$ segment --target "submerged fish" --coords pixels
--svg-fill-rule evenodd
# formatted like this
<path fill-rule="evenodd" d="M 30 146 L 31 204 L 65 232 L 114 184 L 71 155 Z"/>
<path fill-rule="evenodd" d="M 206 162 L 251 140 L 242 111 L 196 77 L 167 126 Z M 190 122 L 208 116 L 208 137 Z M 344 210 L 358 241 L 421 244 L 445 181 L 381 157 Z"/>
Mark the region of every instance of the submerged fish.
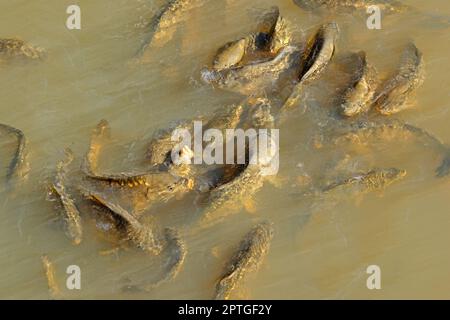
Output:
<path fill-rule="evenodd" d="M 65 219 L 67 233 L 75 246 L 81 243 L 83 234 L 80 213 L 72 197 L 69 193 L 66 188 L 66 178 L 67 168 L 73 160 L 73 152 L 69 149 L 65 149 L 65 159 L 61 160 L 57 165 L 56 177 L 55 178 L 52 187 L 54 191 L 58 196 L 63 207 L 64 211 L 64 221 Z"/>
<path fill-rule="evenodd" d="M 224 273 L 217 284 L 215 298 L 217 300 L 228 300 L 233 292 L 241 283 L 246 276 L 251 273 L 255 273 L 258 269 L 266 255 L 269 249 L 271 241 L 273 237 L 273 227 L 271 223 L 267 222 L 264 222 L 257 225 L 245 236 L 238 249 L 228 264 Z"/>
<path fill-rule="evenodd" d="M 412 92 L 422 84 L 424 79 L 424 64 L 422 54 L 413 43 L 409 43 L 406 47 L 403 52 L 398 70 L 377 89 L 374 100 L 374 106 L 382 115 L 389 115 L 397 113 L 403 110 L 408 106 L 406 102 Z"/>
<path fill-rule="evenodd" d="M 295 4 L 304 9 L 313 11 L 321 9 L 336 10 L 334 11 L 346 10 L 353 11 L 358 10 L 362 10 L 366 11 L 369 7 L 374 5 L 378 7 L 384 12 L 402 12 L 410 8 L 403 4 L 399 1 L 393 0 L 292 0 Z"/>
<path fill-rule="evenodd" d="M 401 169 L 393 168 L 386 169 L 375 169 L 365 172 L 353 175 L 347 178 L 339 178 L 335 181 L 329 184 L 322 189 L 323 192 L 329 192 L 338 188 L 346 187 L 351 186 L 356 186 L 360 192 L 365 193 L 375 190 L 383 189 L 388 186 L 406 176 L 406 171 Z"/>
<path fill-rule="evenodd" d="M 439 177 L 447 176 L 450 172 L 450 148 L 434 136 L 425 130 L 395 119 L 383 119 L 383 121 L 362 121 L 351 125 L 350 128 L 341 133 L 334 133 L 334 138 L 330 139 L 334 145 L 344 142 L 355 144 L 356 143 L 360 143 L 365 144 L 369 141 L 394 141 L 415 139 L 422 145 L 430 148 L 442 156 L 443 160 L 441 164 L 436 170 L 436 175 Z"/>
<path fill-rule="evenodd" d="M 36 59 L 42 59 L 45 55 L 45 51 L 41 48 L 33 46 L 29 44 L 22 40 L 13 38 L 14 39 L 0 39 L 0 63 L 13 58 L 23 58 L 35 60 Z"/>
<path fill-rule="evenodd" d="M 370 107 L 370 103 L 372 100 L 374 93 L 375 72 L 367 63 L 365 52 L 360 52 L 353 55 L 356 59 L 356 70 L 352 77 L 350 84 L 346 89 L 342 97 L 342 102 L 340 106 L 341 112 L 344 116 L 351 117 L 363 112 L 367 112 Z"/>
<path fill-rule="evenodd" d="M 450 175 L 450 147 L 445 156 L 441 164 L 435 171 L 436 172 L 436 176 L 439 178 L 445 177 Z"/>
<path fill-rule="evenodd" d="M 110 132 L 111 130 L 108 121 L 103 118 L 97 125 L 93 131 L 91 135 L 90 145 L 84 161 L 83 168 L 88 174 L 94 176 L 99 173 L 97 173 L 98 161 L 100 154 L 101 149 L 104 143 L 104 139 L 110 136 Z"/>
<path fill-rule="evenodd" d="M 47 281 L 49 291 L 51 299 L 56 299 L 60 297 L 61 293 L 58 285 L 56 280 L 55 269 L 53 263 L 52 263 L 47 255 L 41 255 L 41 260 L 44 270 Z"/>
<path fill-rule="evenodd" d="M 164 233 L 164 250 L 169 257 L 165 264 L 164 273 L 163 277 L 155 282 L 136 284 L 128 284 L 121 289 L 124 291 L 139 292 L 143 291 L 150 292 L 158 288 L 159 286 L 176 278 L 183 266 L 187 255 L 187 249 L 184 240 L 180 236 L 177 230 L 172 228 L 165 228 Z"/>
<path fill-rule="evenodd" d="M 450 25 L 450 17 L 447 15 L 442 15 L 428 12 L 424 12 L 412 6 L 408 5 L 396 0 L 292 0 L 296 5 L 305 10 L 320 14 L 329 12 L 346 14 L 350 13 L 353 14 L 358 13 L 362 15 L 372 14 L 374 13 L 373 8 L 379 8 L 381 15 L 387 15 L 401 13 L 407 14 L 405 16 L 410 23 L 412 22 L 417 23 L 418 28 L 447 29 Z"/>
<path fill-rule="evenodd" d="M 14 135 L 17 140 L 17 146 L 12 159 L 9 164 L 8 169 L 6 173 L 6 177 L 8 184 L 12 178 L 16 176 L 23 177 L 28 173 L 28 167 L 26 161 L 26 140 L 25 136 L 21 130 L 12 127 L 4 124 L 0 124 L 0 132 L 6 134 L 10 134 Z"/>
<path fill-rule="evenodd" d="M 163 278 L 154 283 L 145 286 L 146 291 L 152 290 L 158 287 L 162 284 L 169 281 L 175 279 L 180 272 L 184 264 L 186 257 L 187 253 L 187 249 L 186 244 L 179 234 L 177 230 L 170 228 L 165 228 L 165 242 L 166 240 L 165 250 L 168 254 L 169 258 L 165 265 L 166 269 Z"/>
<path fill-rule="evenodd" d="M 173 37 L 177 29 L 179 23 L 185 21 L 187 13 L 191 10 L 202 5 L 202 4 L 208 0 L 169 0 L 161 9 L 152 20 L 150 24 L 150 34 L 144 45 L 140 50 L 138 57 L 140 63 L 148 63 L 151 59 L 152 49 L 156 47 L 161 47 L 168 43 Z"/>

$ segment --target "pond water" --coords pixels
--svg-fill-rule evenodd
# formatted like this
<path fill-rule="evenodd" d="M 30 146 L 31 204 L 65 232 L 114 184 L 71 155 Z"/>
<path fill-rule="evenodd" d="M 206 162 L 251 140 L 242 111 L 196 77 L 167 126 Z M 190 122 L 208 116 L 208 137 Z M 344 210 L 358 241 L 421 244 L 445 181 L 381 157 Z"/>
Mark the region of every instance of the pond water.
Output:
<path fill-rule="evenodd" d="M 281 14 L 296 27 L 294 34 L 301 41 L 323 23 L 332 19 L 338 22 L 341 32 L 337 46 L 337 55 L 365 49 L 369 61 L 383 76 L 396 68 L 404 44 L 411 39 L 423 53 L 427 78 L 415 95 L 414 107 L 394 116 L 438 136 L 444 143 L 450 143 L 449 54 L 450 27 L 437 18 L 450 16 L 450 4 L 441 0 L 404 2 L 415 8 L 414 12 L 383 16 L 381 30 L 369 30 L 366 26 L 367 14 L 346 14 L 315 15 L 300 8 L 290 0 L 211 0 L 188 12 L 173 39 L 153 53 L 150 63 L 139 65 L 130 63 L 149 34 L 147 24 L 165 1 L 123 0 L 76 1 L 81 9 L 81 30 L 68 30 L 66 8 L 75 2 L 66 0 L 5 1 L 0 0 L 0 38 L 18 37 L 48 50 L 47 58 L 40 62 L 15 62 L 0 66 L 0 122 L 22 129 L 27 138 L 31 170 L 27 179 L 11 190 L 0 189 L 0 299 L 48 299 L 49 295 L 40 257 L 44 252 L 53 261 L 63 296 L 69 299 L 209 299 L 228 259 L 245 233 L 258 221 L 271 220 L 276 231 L 269 252 L 258 272 L 250 277 L 236 294 L 235 298 L 274 299 L 305 299 L 450 298 L 450 256 L 447 249 L 450 238 L 449 179 L 437 179 L 433 173 L 442 158 L 428 146 L 413 140 L 379 141 L 360 150 L 315 149 L 312 142 L 322 121 L 332 121 L 322 113 L 332 113 L 332 106 L 321 106 L 319 102 L 333 89 L 328 85 L 340 77 L 337 66 L 332 64 L 312 90 L 308 102 L 298 107 L 280 127 L 280 187 L 268 183 L 255 195 L 256 213 L 239 212 L 218 225 L 195 232 L 181 228 L 188 252 L 183 269 L 175 279 L 148 293 L 123 292 L 121 288 L 127 283 L 158 279 L 165 256 L 152 256 L 132 247 L 107 256 L 99 255 L 99 251 L 113 247 L 91 228 L 89 212 L 83 212 L 83 221 L 86 225 L 83 242 L 74 247 L 64 233 L 55 204 L 46 200 L 47 187 L 66 146 L 72 148 L 78 165 L 88 148 L 91 131 L 101 119 L 108 119 L 112 128 L 112 144 L 105 147 L 100 166 L 109 170 L 130 171 L 138 158 L 144 155 L 145 143 L 155 130 L 163 128 L 175 120 L 208 114 L 219 107 L 241 102 L 244 97 L 211 87 L 201 81 L 201 70 L 210 64 L 217 48 L 254 30 L 256 17 L 265 9 L 273 5 L 279 6 Z M 346 154 L 348 161 L 339 163 L 347 169 L 364 170 L 370 166 L 407 169 L 407 177 L 382 191 L 359 195 L 346 191 L 320 196 L 301 196 L 299 182 L 302 176 L 318 177 L 323 172 L 331 180 L 337 175 L 331 171 Z M 153 208 L 148 214 L 164 225 L 182 226 L 199 209 L 194 195 Z M 65 290 L 66 267 L 77 264 L 81 271 L 81 290 Z M 368 290 L 366 268 L 374 264 L 381 268 L 381 290 Z M 0 162 L 5 172 L 11 152 L 10 144 L 2 143 Z M 79 173 L 75 164 L 72 174 Z"/>

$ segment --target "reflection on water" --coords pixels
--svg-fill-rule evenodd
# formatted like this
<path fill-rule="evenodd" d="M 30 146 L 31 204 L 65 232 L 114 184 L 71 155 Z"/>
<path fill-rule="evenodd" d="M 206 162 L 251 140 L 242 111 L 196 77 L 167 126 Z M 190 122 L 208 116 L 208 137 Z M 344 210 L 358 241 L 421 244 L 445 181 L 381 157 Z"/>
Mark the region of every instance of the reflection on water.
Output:
<path fill-rule="evenodd" d="M 411 39 L 423 53 L 426 65 L 426 81 L 418 90 L 415 107 L 399 114 L 398 118 L 428 131 L 449 144 L 448 86 L 448 36 L 443 17 L 450 14 L 450 6 L 441 1 L 407 1 L 416 11 L 383 17 L 381 30 L 367 30 L 364 12 L 352 15 L 347 12 L 319 15 L 302 10 L 290 0 L 255 1 L 233 0 L 210 1 L 189 12 L 167 44 L 153 51 L 150 63 L 137 66 L 130 62 L 148 36 L 145 26 L 165 1 L 82 1 L 82 30 L 69 31 L 64 25 L 68 1 L 1 1 L 0 37 L 19 37 L 48 50 L 48 56 L 44 62 L 15 62 L 1 66 L 0 108 L 1 122 L 22 129 L 27 137 L 31 170 L 26 181 L 12 190 L 0 189 L 0 270 L 0 298 L 49 298 L 40 257 L 45 253 L 54 263 L 56 281 L 64 288 L 67 266 L 76 264 L 82 269 L 81 290 L 61 290 L 66 298 L 212 298 L 215 284 L 233 250 L 252 225 L 264 219 L 273 220 L 275 232 L 270 251 L 256 276 L 251 277 L 236 298 L 448 298 L 450 257 L 446 253 L 450 223 L 448 215 L 448 179 L 435 179 L 434 171 L 441 161 L 440 155 L 420 142 L 396 138 L 348 148 L 316 148 L 317 133 L 336 122 L 330 100 L 343 76 L 338 63 L 347 52 L 365 50 L 369 61 L 377 68 L 380 77 L 386 76 L 395 68 L 405 44 Z M 283 16 L 293 23 L 295 38 L 302 39 L 325 21 L 336 20 L 342 29 L 337 46 L 337 59 L 320 81 L 312 85 L 302 104 L 280 127 L 280 186 L 268 184 L 255 196 L 256 214 L 250 215 L 243 211 L 215 226 L 194 232 L 185 227 L 183 235 L 188 251 L 183 268 L 177 278 L 148 293 L 123 292 L 122 288 L 131 283 L 158 281 L 163 273 L 167 255 L 151 256 L 130 246 L 103 256 L 98 252 L 113 249 L 111 239 L 97 233 L 92 217 L 83 214 L 84 238 L 81 245 L 73 247 L 66 237 L 53 203 L 45 200 L 56 163 L 64 157 L 64 148 L 69 146 L 77 157 L 69 173 L 76 175 L 89 143 L 92 128 L 103 118 L 109 121 L 113 130 L 111 143 L 102 150 L 101 167 L 113 171 L 131 171 L 145 154 L 145 143 L 154 132 L 175 120 L 208 114 L 219 107 L 240 102 L 243 97 L 202 84 L 199 72 L 211 62 L 217 48 L 254 30 L 255 18 L 264 8 L 277 4 Z M 408 171 L 407 177 L 382 191 L 361 195 L 346 192 L 318 195 L 301 195 L 305 184 L 328 182 L 345 173 L 365 170 L 374 167 L 396 167 Z M 163 226 L 183 227 L 199 209 L 197 196 L 190 196 L 156 206 L 147 214 Z M 382 269 L 382 290 L 367 290 L 366 267 L 377 264 Z M 13 147 L 9 140 L 1 144 L 1 166 L 6 170 Z"/>

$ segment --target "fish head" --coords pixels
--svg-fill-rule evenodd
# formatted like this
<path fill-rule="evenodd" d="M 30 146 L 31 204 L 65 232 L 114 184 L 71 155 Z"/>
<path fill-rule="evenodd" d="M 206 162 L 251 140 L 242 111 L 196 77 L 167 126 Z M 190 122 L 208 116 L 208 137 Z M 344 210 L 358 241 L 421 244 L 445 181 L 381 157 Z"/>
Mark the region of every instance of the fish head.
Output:
<path fill-rule="evenodd" d="M 180 198 L 186 193 L 194 189 L 194 179 L 191 178 L 179 177 L 169 173 L 167 174 L 173 177 L 166 180 L 164 185 L 161 185 L 161 187 L 158 191 L 158 200 L 161 200 L 165 202 L 169 200 L 174 197 Z"/>
<path fill-rule="evenodd" d="M 203 69 L 201 72 L 201 78 L 203 82 L 207 84 L 211 84 L 216 83 L 221 81 L 223 77 L 220 71 L 216 70 Z"/>
<path fill-rule="evenodd" d="M 245 37 L 241 39 L 227 44 L 225 46 L 219 49 L 213 63 L 213 69 L 217 71 L 228 69 L 239 64 L 242 60 L 245 54 L 248 41 Z"/>
<path fill-rule="evenodd" d="M 263 13 L 260 23 L 258 25 L 257 32 L 270 35 L 274 32 L 277 23 L 280 16 L 280 12 L 278 7 L 277 6 L 273 6 Z"/>

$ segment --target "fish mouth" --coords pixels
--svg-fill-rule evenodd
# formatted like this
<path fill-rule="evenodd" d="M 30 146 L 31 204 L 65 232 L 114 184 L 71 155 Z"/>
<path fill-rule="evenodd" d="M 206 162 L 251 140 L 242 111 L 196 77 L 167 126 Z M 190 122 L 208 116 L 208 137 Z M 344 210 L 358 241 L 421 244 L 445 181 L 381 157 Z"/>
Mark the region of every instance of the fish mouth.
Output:
<path fill-rule="evenodd" d="M 216 82 L 217 82 L 222 78 L 220 73 L 218 71 L 212 70 L 206 68 L 201 71 L 201 78 L 204 83 L 209 84 Z"/>

